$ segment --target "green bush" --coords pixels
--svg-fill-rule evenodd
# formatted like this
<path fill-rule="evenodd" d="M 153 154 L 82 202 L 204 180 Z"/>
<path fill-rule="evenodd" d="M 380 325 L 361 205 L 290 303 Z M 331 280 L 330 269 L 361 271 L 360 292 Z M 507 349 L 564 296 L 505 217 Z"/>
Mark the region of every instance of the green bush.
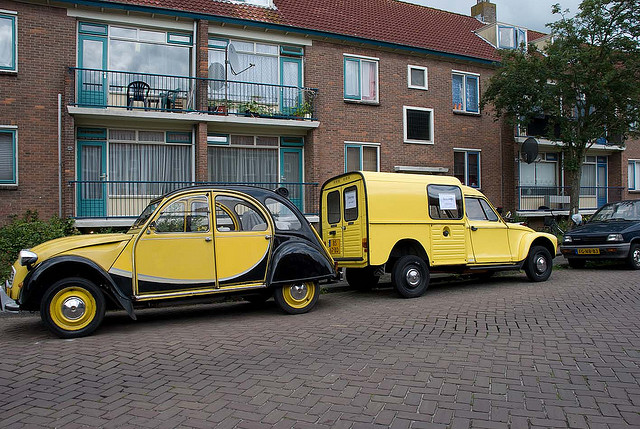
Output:
<path fill-rule="evenodd" d="M 55 216 L 48 221 L 45 221 L 38 218 L 38 213 L 34 211 L 27 211 L 23 217 L 13 216 L 9 224 L 0 228 L 0 279 L 4 284 L 4 280 L 9 276 L 11 266 L 17 258 L 20 250 L 33 247 L 46 241 L 65 236 L 78 234 L 78 231 L 74 228 L 72 219 L 63 219 Z"/>

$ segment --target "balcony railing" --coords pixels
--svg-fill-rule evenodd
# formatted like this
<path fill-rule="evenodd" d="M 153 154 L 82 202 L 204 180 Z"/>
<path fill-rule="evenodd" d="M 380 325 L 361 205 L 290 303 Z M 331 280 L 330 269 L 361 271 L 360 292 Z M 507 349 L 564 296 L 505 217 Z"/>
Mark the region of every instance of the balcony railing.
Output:
<path fill-rule="evenodd" d="M 537 210 L 541 207 L 547 207 L 553 210 L 568 210 L 570 205 L 570 187 L 542 186 L 523 186 L 518 188 L 519 199 L 518 200 L 518 210 L 523 211 L 533 211 Z M 600 208 L 606 203 L 620 201 L 622 198 L 623 187 L 580 187 L 580 195 L 579 208 L 583 210 L 594 210 Z"/>
<path fill-rule="evenodd" d="M 272 84 L 189 77 L 80 68 L 70 68 L 74 75 L 76 96 L 74 105 L 82 107 L 109 108 L 118 108 L 130 110 L 183 113 L 194 112 L 223 115 L 230 115 L 288 119 L 315 119 L 315 101 L 318 89 Z M 200 101 L 196 98 L 198 91 L 207 92 L 206 100 Z"/>
<path fill-rule="evenodd" d="M 317 215 L 318 199 L 318 183 L 308 183 L 298 182 L 294 183 L 256 182 L 188 182 L 164 181 L 70 181 L 69 185 L 75 200 L 75 209 L 74 218 L 79 219 L 103 219 L 134 218 L 138 216 L 151 200 L 166 193 L 189 186 L 198 185 L 209 185 L 224 188 L 231 185 L 243 185 L 254 186 L 268 189 L 285 188 L 289 191 L 289 199 L 306 215 Z"/>

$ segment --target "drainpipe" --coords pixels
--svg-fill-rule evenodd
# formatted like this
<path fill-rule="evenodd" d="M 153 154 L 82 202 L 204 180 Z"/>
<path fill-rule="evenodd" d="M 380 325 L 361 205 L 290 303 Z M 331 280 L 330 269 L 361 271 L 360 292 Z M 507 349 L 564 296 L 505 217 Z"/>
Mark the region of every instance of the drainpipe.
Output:
<path fill-rule="evenodd" d="M 59 217 L 62 217 L 62 152 L 61 148 L 62 132 L 62 98 L 61 94 L 58 94 L 58 143 L 58 195 L 59 199 L 58 204 Z"/>

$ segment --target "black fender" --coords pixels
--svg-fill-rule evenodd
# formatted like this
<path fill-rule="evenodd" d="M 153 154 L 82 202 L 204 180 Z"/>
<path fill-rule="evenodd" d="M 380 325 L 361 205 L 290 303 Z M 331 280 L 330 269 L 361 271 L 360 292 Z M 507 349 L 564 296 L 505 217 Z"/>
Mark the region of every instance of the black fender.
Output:
<path fill-rule="evenodd" d="M 305 240 L 291 238 L 277 247 L 273 255 L 268 274 L 268 285 L 272 284 L 287 283 L 296 281 L 321 280 L 335 277 L 336 273 L 333 264 L 327 257 L 324 252 L 312 246 Z"/>
<path fill-rule="evenodd" d="M 43 286 L 40 281 L 49 270 L 53 269 L 57 266 L 68 263 L 80 264 L 91 270 L 94 273 L 103 281 L 107 291 L 117 304 L 134 320 L 136 320 L 136 316 L 134 312 L 133 304 L 130 298 L 124 295 L 122 291 L 118 288 L 109 274 L 97 264 L 93 261 L 83 257 L 70 255 L 64 255 L 48 259 L 36 266 L 25 278 L 24 285 L 20 293 L 19 304 L 26 304 L 30 299 L 34 292 Z"/>

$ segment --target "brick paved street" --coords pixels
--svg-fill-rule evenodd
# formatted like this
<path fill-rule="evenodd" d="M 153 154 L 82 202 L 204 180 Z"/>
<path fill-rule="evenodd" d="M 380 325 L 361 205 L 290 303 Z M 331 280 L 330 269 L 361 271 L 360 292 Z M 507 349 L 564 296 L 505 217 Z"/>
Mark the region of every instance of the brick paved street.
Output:
<path fill-rule="evenodd" d="M 315 312 L 300 316 L 281 315 L 272 301 L 258 308 L 244 302 L 141 311 L 137 323 L 120 313 L 108 314 L 101 329 L 91 337 L 67 341 L 54 338 L 43 328 L 37 315 L 0 316 L 0 427 L 62 427 L 227 428 L 294 427 L 495 428 L 573 427 L 577 428 L 640 427 L 640 272 L 615 269 L 555 270 L 549 282 L 537 284 L 527 282 L 524 274 L 507 274 L 482 283 L 458 282 L 433 285 L 425 296 L 411 300 L 400 299 L 388 288 L 365 293 L 348 291 L 323 295 Z"/>

